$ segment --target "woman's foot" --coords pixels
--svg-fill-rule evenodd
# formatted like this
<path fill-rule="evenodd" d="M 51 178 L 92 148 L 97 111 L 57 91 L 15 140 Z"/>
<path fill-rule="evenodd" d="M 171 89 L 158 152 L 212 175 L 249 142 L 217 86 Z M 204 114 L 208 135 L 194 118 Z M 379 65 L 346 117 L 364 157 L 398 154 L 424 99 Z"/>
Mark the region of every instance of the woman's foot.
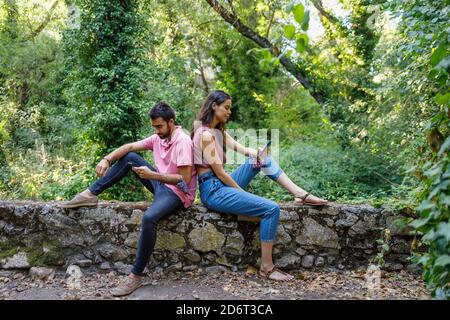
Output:
<path fill-rule="evenodd" d="M 299 194 L 301 193 L 297 193 L 293 196 L 295 197 L 294 202 L 295 204 L 304 205 L 320 206 L 325 205 L 330 203 L 326 200 L 322 199 L 312 195 L 306 192 L 307 193 Z"/>
<path fill-rule="evenodd" d="M 262 278 L 277 281 L 290 281 L 294 280 L 294 276 L 288 274 L 274 266 L 271 267 L 273 268 L 269 268 L 265 269 L 262 265 L 259 271 L 259 274 Z"/>

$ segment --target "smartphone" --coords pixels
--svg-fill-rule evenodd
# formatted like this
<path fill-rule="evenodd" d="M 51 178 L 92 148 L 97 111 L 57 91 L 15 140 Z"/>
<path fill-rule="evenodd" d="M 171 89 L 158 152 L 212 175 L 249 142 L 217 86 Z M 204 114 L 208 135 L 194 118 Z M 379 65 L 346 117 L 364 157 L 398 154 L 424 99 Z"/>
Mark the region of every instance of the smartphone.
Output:
<path fill-rule="evenodd" d="M 270 145 L 272 141 L 270 139 L 266 144 L 262 150 L 261 148 L 261 150 L 258 154 L 259 158 L 261 156 Z"/>

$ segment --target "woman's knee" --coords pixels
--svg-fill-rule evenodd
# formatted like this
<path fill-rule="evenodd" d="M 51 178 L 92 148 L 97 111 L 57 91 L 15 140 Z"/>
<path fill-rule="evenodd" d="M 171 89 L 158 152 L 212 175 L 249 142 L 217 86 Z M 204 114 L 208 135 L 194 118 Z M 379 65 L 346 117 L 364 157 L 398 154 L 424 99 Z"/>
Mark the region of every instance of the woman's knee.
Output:
<path fill-rule="evenodd" d="M 261 170 L 263 173 L 271 179 L 275 181 L 276 181 L 283 172 L 278 163 L 269 155 L 265 158 L 264 162 L 265 162 L 262 167 Z"/>
<path fill-rule="evenodd" d="M 268 209 L 266 214 L 271 218 L 274 219 L 278 220 L 280 215 L 280 206 L 276 203 L 272 201 L 268 204 Z"/>

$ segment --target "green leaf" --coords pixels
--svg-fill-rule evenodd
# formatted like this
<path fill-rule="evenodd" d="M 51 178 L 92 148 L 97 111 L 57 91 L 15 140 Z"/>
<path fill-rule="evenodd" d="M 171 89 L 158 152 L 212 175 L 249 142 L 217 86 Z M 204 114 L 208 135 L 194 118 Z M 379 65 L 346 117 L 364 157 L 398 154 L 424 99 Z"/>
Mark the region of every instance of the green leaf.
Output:
<path fill-rule="evenodd" d="M 296 38 L 297 38 L 297 42 L 296 40 L 297 45 L 296 47 L 296 51 L 300 53 L 301 52 L 305 51 L 306 47 L 308 43 L 308 36 L 305 34 L 298 34 Z"/>
<path fill-rule="evenodd" d="M 428 170 L 424 172 L 424 175 L 428 177 L 432 177 L 436 175 L 441 173 L 442 167 L 440 165 L 436 165 L 434 166 Z"/>
<path fill-rule="evenodd" d="M 446 54 L 447 46 L 445 43 L 441 43 L 436 50 L 435 49 L 433 53 L 431 56 L 430 60 L 431 64 L 433 67 L 437 65 L 444 57 Z"/>
<path fill-rule="evenodd" d="M 262 50 L 258 48 L 251 48 L 253 49 L 249 49 L 246 53 L 248 55 L 254 52 L 258 52 Z"/>
<path fill-rule="evenodd" d="M 382 247 L 384 251 L 388 251 L 389 250 L 389 246 L 387 244 L 383 244 Z"/>
<path fill-rule="evenodd" d="M 417 229 L 427 224 L 429 220 L 429 218 L 424 218 L 426 219 L 419 219 L 412 221 L 409 225 L 414 228 Z"/>
<path fill-rule="evenodd" d="M 441 156 L 443 153 L 447 151 L 450 146 L 450 136 L 448 137 L 447 137 L 445 141 L 440 148 L 439 152 L 438 152 L 437 156 Z"/>
<path fill-rule="evenodd" d="M 450 180 L 445 180 L 438 184 L 430 193 L 429 196 L 430 199 L 437 195 L 439 192 L 439 191 L 443 190 L 443 191 L 447 190 L 447 189 L 450 184 Z"/>
<path fill-rule="evenodd" d="M 422 236 L 422 242 L 425 243 L 430 243 L 435 239 L 436 235 L 436 233 L 432 230 L 429 231 Z"/>
<path fill-rule="evenodd" d="M 293 25 L 286 25 L 284 28 L 284 33 L 287 38 L 291 40 L 294 39 L 295 33 L 295 26 Z"/>
<path fill-rule="evenodd" d="M 435 262 L 435 266 L 445 266 L 450 264 L 450 255 L 441 255 L 443 256 L 438 257 Z"/>
<path fill-rule="evenodd" d="M 441 205 L 445 205 L 450 206 L 450 196 L 448 196 L 443 193 L 442 192 L 439 196 L 439 202 Z"/>
<path fill-rule="evenodd" d="M 448 223 L 440 222 L 437 228 L 436 234 L 443 237 L 448 241 L 450 241 L 450 222 Z"/>
<path fill-rule="evenodd" d="M 287 49 L 285 56 L 289 59 L 291 56 L 293 52 L 293 50 L 289 49 L 288 51 Z"/>
<path fill-rule="evenodd" d="M 431 258 L 427 255 L 423 255 L 425 256 L 421 256 L 419 260 L 418 259 L 417 264 L 419 264 L 426 265 L 430 259 Z"/>
<path fill-rule="evenodd" d="M 287 5 L 285 9 L 286 13 L 289 13 L 293 10 L 294 4 L 292 1 L 291 3 Z"/>
<path fill-rule="evenodd" d="M 417 209 L 417 210 L 421 211 L 435 207 L 435 205 L 432 201 L 428 200 L 424 200 Z"/>
<path fill-rule="evenodd" d="M 301 26 L 301 27 L 303 31 L 307 31 L 309 27 L 310 15 L 310 14 L 309 10 L 305 10 L 307 11 L 305 12 Z"/>
<path fill-rule="evenodd" d="M 450 92 L 449 92 L 445 94 L 437 94 L 435 98 L 433 99 L 435 100 L 437 104 L 446 105 L 448 105 L 450 102 Z"/>
<path fill-rule="evenodd" d="M 441 112 L 438 113 L 434 116 L 432 117 L 431 122 L 432 124 L 436 124 L 441 122 L 442 119 L 446 116 L 445 113 Z"/>
<path fill-rule="evenodd" d="M 294 6 L 293 11 L 294 17 L 296 21 L 300 24 L 303 22 L 304 12 L 304 6 L 302 4 L 298 4 Z"/>
<path fill-rule="evenodd" d="M 262 58 L 268 61 L 270 61 L 272 59 L 272 55 L 269 49 L 263 49 L 265 50 L 261 50 Z"/>
<path fill-rule="evenodd" d="M 280 64 L 280 60 L 279 57 L 273 57 L 270 61 L 270 63 L 276 66 L 278 66 Z"/>

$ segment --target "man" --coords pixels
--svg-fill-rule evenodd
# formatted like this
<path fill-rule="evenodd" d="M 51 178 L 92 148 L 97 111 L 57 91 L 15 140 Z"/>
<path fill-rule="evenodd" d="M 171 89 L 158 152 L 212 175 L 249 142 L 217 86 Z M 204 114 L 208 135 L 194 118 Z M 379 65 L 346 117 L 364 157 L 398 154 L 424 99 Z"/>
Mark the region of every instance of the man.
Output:
<path fill-rule="evenodd" d="M 193 162 L 193 146 L 191 138 L 183 132 L 181 126 L 175 125 L 175 114 L 172 108 L 163 102 L 159 102 L 148 113 L 151 123 L 156 133 L 149 137 L 140 141 L 123 145 L 103 158 L 96 167 L 96 174 L 102 177 L 94 182 L 89 188 L 75 196 L 72 200 L 62 204 L 63 208 L 73 208 L 83 206 L 95 206 L 98 202 L 98 195 L 103 191 L 119 181 L 131 170 L 135 173 L 144 186 L 154 194 L 153 202 L 145 212 L 142 219 L 141 232 L 136 259 L 130 275 L 111 292 L 115 297 L 129 294 L 142 285 L 143 271 L 148 263 L 156 241 L 157 224 L 160 219 L 173 213 L 182 207 L 190 207 L 194 199 L 196 188 L 196 174 Z M 156 169 L 134 152 L 144 150 L 152 150 Z M 111 162 L 118 161 L 108 170 Z"/>

